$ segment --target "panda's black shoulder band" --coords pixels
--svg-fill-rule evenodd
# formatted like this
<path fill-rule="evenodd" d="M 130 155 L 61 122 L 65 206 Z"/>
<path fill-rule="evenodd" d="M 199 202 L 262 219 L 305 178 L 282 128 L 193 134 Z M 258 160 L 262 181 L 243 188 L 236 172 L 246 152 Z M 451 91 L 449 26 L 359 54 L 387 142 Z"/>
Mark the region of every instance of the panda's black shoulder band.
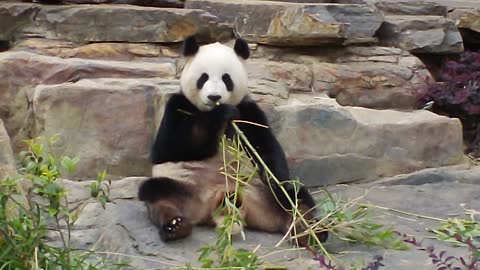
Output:
<path fill-rule="evenodd" d="M 244 59 L 248 59 L 250 55 L 250 50 L 246 41 L 241 38 L 237 38 L 234 46 L 234 50 L 238 56 L 239 56 Z"/>
<path fill-rule="evenodd" d="M 183 55 L 187 57 L 195 55 L 198 51 L 199 50 L 199 46 L 197 43 L 195 36 L 190 36 L 186 38 L 183 43 Z"/>

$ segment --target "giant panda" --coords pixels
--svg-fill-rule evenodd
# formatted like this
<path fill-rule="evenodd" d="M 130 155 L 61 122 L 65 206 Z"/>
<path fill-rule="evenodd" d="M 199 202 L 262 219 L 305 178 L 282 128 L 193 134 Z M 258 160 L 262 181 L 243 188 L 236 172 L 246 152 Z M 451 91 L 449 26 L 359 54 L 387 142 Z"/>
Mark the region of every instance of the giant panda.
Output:
<path fill-rule="evenodd" d="M 248 45 L 241 37 L 236 39 L 233 48 L 218 42 L 200 46 L 193 35 L 185 40 L 183 46 L 183 55 L 186 61 L 180 79 L 181 91 L 170 97 L 165 107 L 164 115 L 151 151 L 151 158 L 153 165 L 152 176 L 140 184 L 138 198 L 146 203 L 148 214 L 153 224 L 158 227 L 161 239 L 165 241 L 180 239 L 191 234 L 193 226 L 198 225 L 220 226 L 222 218 L 214 215 L 215 210 L 221 205 L 226 194 L 235 187 L 232 179 L 228 179 L 222 174 L 223 158 L 219 150 L 219 140 L 225 133 L 230 139 L 235 133 L 230 124 L 232 120 L 244 120 L 237 125 L 271 171 L 282 183 L 291 199 L 298 198 L 298 207 L 307 220 L 314 221 L 314 212 L 315 202 L 305 187 L 295 187 L 290 180 L 289 170 L 283 149 L 270 129 L 257 125 L 246 123 L 251 122 L 268 127 L 268 122 L 264 112 L 249 95 L 247 83 L 248 79 L 244 61 L 251 55 Z M 293 208 L 286 195 L 273 180 L 269 181 L 264 168 L 251 152 L 249 153 L 258 169 L 259 176 L 245 185 L 245 189 L 238 201 L 241 216 L 247 228 L 276 233 L 287 233 L 292 224 L 292 217 L 289 211 Z M 327 232 L 321 232 L 316 235 L 322 241 L 326 240 Z M 299 245 L 306 245 L 307 238 L 299 238 Z"/>

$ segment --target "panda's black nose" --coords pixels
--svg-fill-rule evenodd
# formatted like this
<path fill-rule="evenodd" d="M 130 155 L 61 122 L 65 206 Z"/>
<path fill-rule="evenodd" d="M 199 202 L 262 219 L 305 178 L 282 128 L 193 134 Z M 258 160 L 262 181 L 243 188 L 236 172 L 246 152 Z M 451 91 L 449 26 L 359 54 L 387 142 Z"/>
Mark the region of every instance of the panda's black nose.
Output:
<path fill-rule="evenodd" d="M 208 97 L 211 101 L 216 102 L 221 99 L 221 96 L 219 95 L 208 95 Z"/>

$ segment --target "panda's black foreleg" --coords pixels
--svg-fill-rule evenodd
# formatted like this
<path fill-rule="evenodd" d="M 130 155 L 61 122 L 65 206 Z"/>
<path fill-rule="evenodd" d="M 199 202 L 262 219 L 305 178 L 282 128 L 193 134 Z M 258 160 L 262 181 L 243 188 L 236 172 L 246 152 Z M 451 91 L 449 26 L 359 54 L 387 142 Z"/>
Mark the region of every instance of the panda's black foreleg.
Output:
<path fill-rule="evenodd" d="M 200 111 L 181 94 L 177 94 L 172 96 L 167 103 L 162 122 L 159 128 L 155 142 L 152 148 L 151 157 L 153 165 L 171 161 L 183 161 L 202 160 L 213 156 L 217 153 L 219 139 L 223 132 L 228 121 L 239 114 L 237 108 L 234 106 L 224 104 L 220 105 L 209 111 L 205 112 Z"/>
<path fill-rule="evenodd" d="M 266 128 L 246 123 L 237 123 L 240 128 L 267 166 L 280 182 L 283 182 L 283 186 L 286 190 L 290 199 L 298 198 L 304 204 L 313 209 L 316 203 L 306 188 L 302 186 L 296 187 L 290 182 L 284 181 L 291 180 L 285 154 L 280 144 L 274 135 L 270 128 Z M 263 125 L 269 126 L 265 113 L 261 109 L 254 101 L 246 99 L 237 106 L 239 110 L 241 119 Z M 280 188 L 280 186 L 273 182 L 274 180 L 267 181 L 267 176 L 263 167 L 255 157 L 254 155 L 251 155 L 259 168 L 261 177 L 264 182 L 269 182 L 274 194 L 277 198 L 282 206 L 287 209 L 291 209 L 292 206 L 284 192 Z"/>

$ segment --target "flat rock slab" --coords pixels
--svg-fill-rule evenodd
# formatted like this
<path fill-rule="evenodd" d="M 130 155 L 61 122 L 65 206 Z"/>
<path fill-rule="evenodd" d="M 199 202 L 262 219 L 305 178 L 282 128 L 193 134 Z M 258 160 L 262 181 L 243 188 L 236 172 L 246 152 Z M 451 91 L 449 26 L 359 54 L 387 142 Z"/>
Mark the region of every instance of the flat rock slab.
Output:
<path fill-rule="evenodd" d="M 253 42 L 276 45 L 315 45 L 341 42 L 347 39 L 354 39 L 371 38 L 382 23 L 382 16 L 379 11 L 372 7 L 366 5 L 321 3 L 317 4 L 262 1 L 245 1 L 239 2 L 216 0 L 192 0 L 185 3 L 186 8 L 205 10 L 219 17 L 221 21 L 233 25 L 246 40 Z"/>
<path fill-rule="evenodd" d="M 54 145 L 54 152 L 58 155 L 77 156 L 80 160 L 76 173 L 70 177 L 82 178 L 95 177 L 98 172 L 106 169 L 110 175 L 115 176 L 150 175 L 149 154 L 153 139 L 160 121 L 167 94 L 178 91 L 178 81 L 174 80 L 148 79 L 86 79 L 73 83 L 67 83 L 56 85 L 40 85 L 36 87 L 33 96 L 33 110 L 36 130 L 35 135 L 50 136 L 60 133 L 60 142 Z"/>
<path fill-rule="evenodd" d="M 423 88 L 432 77 L 420 59 L 407 51 L 398 48 L 378 46 L 366 47 L 362 46 L 312 48 L 281 48 L 269 46 L 258 46 L 253 52 L 253 58 L 249 62 L 262 63 L 272 68 L 266 68 L 256 69 L 253 65 L 252 70 L 258 70 L 250 75 L 273 78 L 279 81 L 288 82 L 284 79 L 290 80 L 289 85 L 301 86 L 292 89 L 311 91 L 310 94 L 326 93 L 337 100 L 339 104 L 347 106 L 357 106 L 378 109 L 393 109 L 411 110 L 416 108 L 417 104 L 416 90 Z M 312 78 L 311 84 L 308 82 L 310 71 L 303 71 L 302 67 L 294 64 L 300 64 L 311 68 Z M 286 67 L 279 72 L 274 69 L 275 66 Z M 279 62 L 275 65 L 266 63 L 274 63 Z"/>
<path fill-rule="evenodd" d="M 47 38 L 83 42 L 178 42 L 193 34 L 198 33 L 208 39 L 224 35 L 231 36 L 231 31 L 228 27 L 220 25 L 216 16 L 202 10 L 144 7 L 129 5 L 40 5 L 25 3 L 0 3 L 0 40 L 11 40 L 16 37 L 23 36 L 38 36 Z"/>
<path fill-rule="evenodd" d="M 30 38 L 17 43 L 9 51 L 23 51 L 41 55 L 51 56 L 63 58 L 78 58 L 98 60 L 127 61 L 170 63 L 175 64 L 179 55 L 179 46 L 173 46 L 169 47 L 157 44 L 141 43 L 112 43 L 108 42 L 85 44 L 80 44 L 68 41 L 39 38 Z"/>
<path fill-rule="evenodd" d="M 141 269 L 161 268 L 166 269 L 191 263 L 196 267 L 199 253 L 195 250 L 207 244 L 213 244 L 216 236 L 212 228 L 195 228 L 192 236 L 183 240 L 167 243 L 162 242 L 155 227 L 148 220 L 146 210 L 142 203 L 135 199 L 138 185 L 144 178 L 127 178 L 113 182 L 112 195 L 114 202 L 107 204 L 107 209 L 103 210 L 97 203 L 89 203 L 82 211 L 72 235 L 74 246 L 81 248 L 87 248 L 96 245 L 96 251 L 105 251 L 111 254 L 125 254 L 125 256 L 111 256 L 112 259 L 120 261 L 133 258 L 131 264 Z M 418 214 L 440 218 L 464 217 L 464 209 L 480 209 L 480 185 L 445 182 L 438 182 L 418 186 L 414 185 L 377 186 L 367 185 L 340 185 L 327 188 L 334 197 L 349 200 L 364 196 L 361 202 Z M 405 251 L 389 250 L 356 244 L 348 244 L 335 237 L 331 237 L 325 246 L 343 265 L 360 260 L 370 261 L 376 254 L 384 257 L 382 269 L 391 270 L 417 269 L 422 270 L 436 270 L 426 253 L 413 249 Z M 260 245 L 258 254 L 267 254 L 275 250 L 280 252 L 264 258 L 265 265 L 287 266 L 291 270 L 295 269 L 302 270 L 312 267 L 318 270 L 318 263 L 312 260 L 311 254 L 305 251 L 287 251 L 291 246 L 285 242 L 278 248 L 272 248 L 282 239 L 281 235 L 247 231 L 245 241 L 235 237 L 236 246 L 252 250 Z M 420 240 L 425 237 L 433 237 L 425 230 L 440 225 L 436 221 L 400 214 L 386 210 L 375 209 L 373 217 L 374 222 L 394 226 L 395 230 L 414 236 Z M 465 248 L 456 248 L 444 242 L 426 239 L 424 245 L 434 245 L 436 251 L 446 250 L 448 255 L 467 257 Z M 81 187 L 78 183 L 67 181 L 67 189 L 78 196 Z M 72 202 L 80 200 L 80 196 L 70 198 Z M 316 198 L 321 194 L 314 192 Z"/>
<path fill-rule="evenodd" d="M 293 176 L 298 176 L 306 185 L 316 186 L 357 181 L 374 180 L 380 177 L 392 176 L 431 167 L 438 167 L 456 164 L 463 162 L 463 147 L 461 125 L 458 119 L 453 119 L 437 115 L 427 111 L 402 112 L 390 110 L 374 110 L 356 107 L 342 107 L 331 101 L 319 99 L 317 104 L 280 106 L 276 108 L 274 113 L 270 114 L 272 126 L 279 140 L 283 145 L 289 161 Z"/>
<path fill-rule="evenodd" d="M 46 85 L 77 81 L 84 78 L 150 78 L 154 77 L 168 79 L 174 78 L 176 74 L 176 68 L 174 63 L 155 63 L 95 60 L 74 58 L 65 59 L 18 51 L 0 53 L 0 77 L 4 78 L 0 83 L 0 116 L 5 122 L 6 128 L 12 138 L 14 149 L 17 150 L 25 145 L 20 141 L 34 135 L 31 111 L 28 102 L 35 86 L 42 84 Z"/>
<path fill-rule="evenodd" d="M 125 4 L 145 6 L 160 7 L 176 8 L 180 8 L 184 6 L 184 1 L 180 0 L 63 0 L 64 3 L 73 4 Z"/>
<path fill-rule="evenodd" d="M 447 7 L 434 2 L 428 1 L 410 1 L 406 0 L 402 1 L 392 0 L 383 0 L 381 1 L 377 1 L 373 4 L 385 14 L 390 15 L 426 15 L 447 16 Z"/>
<path fill-rule="evenodd" d="M 441 16 L 415 16 L 393 15 L 385 16 L 384 23 L 377 33 L 383 44 L 400 48 L 410 51 L 420 53 L 459 53 L 463 51 L 463 41 L 461 35 L 456 26 L 454 21 L 445 18 Z"/>

